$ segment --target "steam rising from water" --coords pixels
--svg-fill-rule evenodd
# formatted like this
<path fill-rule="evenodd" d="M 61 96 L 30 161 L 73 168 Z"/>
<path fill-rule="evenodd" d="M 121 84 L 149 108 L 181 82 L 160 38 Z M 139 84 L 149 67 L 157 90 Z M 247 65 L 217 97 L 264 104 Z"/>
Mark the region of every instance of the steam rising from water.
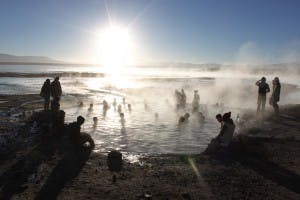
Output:
<path fill-rule="evenodd" d="M 82 115 L 87 118 L 83 129 L 95 138 L 98 151 L 107 151 L 112 148 L 127 152 L 158 153 L 198 153 L 204 149 L 211 138 L 217 135 L 219 130 L 219 125 L 213 117 L 218 113 L 232 111 L 233 118 L 249 109 L 256 109 L 257 89 L 255 82 L 263 76 L 267 76 L 267 82 L 271 85 L 271 80 L 278 75 L 282 83 L 282 89 L 280 105 L 290 103 L 297 103 L 300 99 L 299 69 L 297 65 L 293 66 L 287 66 L 287 71 L 276 65 L 268 68 L 257 66 L 239 68 L 235 66 L 226 66 L 212 65 L 203 70 L 194 66 L 186 68 L 178 67 L 158 68 L 133 68 L 124 76 L 84 77 L 61 77 L 61 83 L 64 94 L 62 108 L 67 112 L 66 120 L 70 122 L 75 120 L 78 115 Z M 1 93 L 39 93 L 40 88 L 46 78 L 23 78 L 1 77 L 0 82 Z M 200 125 L 193 114 L 189 123 L 184 127 L 178 126 L 178 118 L 186 112 L 191 112 L 190 104 L 192 100 L 194 90 L 198 90 L 200 95 L 201 111 L 205 114 L 206 118 L 204 125 Z M 111 108 L 104 117 L 101 103 L 105 99 L 111 104 L 114 98 L 121 104 L 125 117 L 125 124 L 121 124 L 119 114 Z M 188 104 L 187 109 L 175 111 L 174 90 L 182 88 L 186 91 Z M 72 68 L 66 67 L 59 70 L 65 72 L 77 70 L 81 72 L 94 72 L 101 73 L 101 69 L 91 67 L 79 68 Z M 128 111 L 127 104 L 122 104 L 123 96 L 132 106 L 132 112 Z M 85 106 L 81 108 L 75 106 L 80 99 L 84 102 Z M 94 103 L 94 110 L 89 113 L 87 109 L 90 103 Z M 98 124 L 94 127 L 92 117 L 98 117 Z M 159 120 L 155 121 L 154 113 L 159 113 Z M 38 69 L 31 73 L 41 73 Z M 215 106 L 216 102 L 225 106 Z M 145 109 L 144 101 L 149 106 Z M 46 73 L 56 72 L 51 70 Z"/>

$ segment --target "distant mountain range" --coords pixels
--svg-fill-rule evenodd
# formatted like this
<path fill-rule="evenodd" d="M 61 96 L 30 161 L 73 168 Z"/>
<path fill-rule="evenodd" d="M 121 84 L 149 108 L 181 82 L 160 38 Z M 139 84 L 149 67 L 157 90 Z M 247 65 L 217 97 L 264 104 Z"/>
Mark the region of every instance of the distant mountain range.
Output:
<path fill-rule="evenodd" d="M 61 61 L 55 60 L 51 58 L 47 57 L 39 56 L 18 56 L 6 54 L 0 54 L 0 64 L 19 64 L 23 63 L 38 64 L 55 64 L 64 63 Z"/>

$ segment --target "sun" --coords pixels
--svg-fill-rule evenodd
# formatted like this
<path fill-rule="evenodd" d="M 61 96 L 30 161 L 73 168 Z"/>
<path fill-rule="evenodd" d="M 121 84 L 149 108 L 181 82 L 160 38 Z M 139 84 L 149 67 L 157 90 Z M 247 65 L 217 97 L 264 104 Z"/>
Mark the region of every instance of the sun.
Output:
<path fill-rule="evenodd" d="M 106 73 L 114 73 L 112 74 L 120 73 L 125 70 L 126 67 L 132 65 L 132 48 L 133 44 L 128 29 L 118 26 L 113 25 L 100 32 L 100 43 L 99 41 L 100 56 L 99 63 L 103 66 Z"/>

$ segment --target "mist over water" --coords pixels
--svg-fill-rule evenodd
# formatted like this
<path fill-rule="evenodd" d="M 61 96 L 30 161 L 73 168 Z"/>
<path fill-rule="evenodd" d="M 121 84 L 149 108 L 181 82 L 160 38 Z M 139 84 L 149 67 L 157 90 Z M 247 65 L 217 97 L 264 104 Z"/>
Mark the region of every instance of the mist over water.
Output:
<path fill-rule="evenodd" d="M 143 153 L 198 153 L 204 150 L 209 141 L 219 133 L 219 125 L 214 118 L 217 113 L 231 111 L 234 119 L 238 114 L 242 114 L 246 109 L 256 109 L 257 93 L 257 88 L 254 83 L 263 76 L 267 77 L 267 81 L 272 87 L 271 80 L 278 75 L 282 84 L 282 88 L 280 105 L 299 103 L 300 98 L 299 77 L 297 70 L 293 73 L 283 73 L 279 71 L 260 71 L 256 74 L 248 70 L 238 70 L 234 68 L 229 68 L 217 70 L 201 70 L 197 68 L 171 67 L 151 67 L 146 68 L 130 68 L 123 74 L 116 73 L 102 77 L 61 77 L 61 83 L 64 95 L 62 99 L 61 107 L 66 113 L 66 122 L 74 122 L 79 114 L 87 118 L 82 131 L 89 133 L 95 139 L 97 151 L 105 152 L 111 149 L 118 149 L 124 152 Z M 45 77 L 26 78 L 14 77 L 0 77 L 0 88 L 1 94 L 22 94 L 39 93 Z M 26 67 L 26 73 L 48 73 L 54 76 L 58 72 L 81 72 L 104 73 L 99 67 L 64 67 L 52 66 L 46 67 L 32 66 L 8 66 L 0 68 L 0 73 L 8 72 L 23 73 Z M 192 113 L 189 122 L 183 126 L 178 126 L 178 119 L 186 112 L 191 113 L 191 104 L 194 90 L 199 90 L 201 109 L 206 118 L 204 124 L 200 124 Z M 186 91 L 188 105 L 185 110 L 175 110 L 174 91 L 182 88 Z M 125 123 L 121 123 L 119 113 L 113 109 L 112 102 L 115 97 L 125 115 Z M 111 106 L 104 117 L 102 105 L 103 100 L 108 101 Z M 90 103 L 94 104 L 93 111 L 87 111 Z M 93 117 L 98 117 L 98 123 L 93 126 Z M 79 101 L 83 101 L 84 107 L 76 106 Z M 128 111 L 128 102 L 132 107 L 132 111 Z M 124 96 L 126 100 L 126 104 L 121 103 Z M 155 120 L 155 113 L 159 114 L 158 120 Z M 217 107 L 216 103 L 225 105 Z M 148 106 L 145 110 L 145 101 Z"/>

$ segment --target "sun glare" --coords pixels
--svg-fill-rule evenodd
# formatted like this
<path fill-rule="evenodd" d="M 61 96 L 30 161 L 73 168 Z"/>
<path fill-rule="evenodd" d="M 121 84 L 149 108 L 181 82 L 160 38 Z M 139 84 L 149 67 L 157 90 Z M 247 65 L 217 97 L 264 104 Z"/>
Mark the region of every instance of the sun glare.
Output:
<path fill-rule="evenodd" d="M 116 74 L 120 73 L 124 71 L 126 66 L 130 66 L 132 63 L 132 41 L 129 33 L 127 29 L 117 26 L 111 26 L 100 33 L 100 62 L 104 68 L 106 73 L 112 74 Z"/>

